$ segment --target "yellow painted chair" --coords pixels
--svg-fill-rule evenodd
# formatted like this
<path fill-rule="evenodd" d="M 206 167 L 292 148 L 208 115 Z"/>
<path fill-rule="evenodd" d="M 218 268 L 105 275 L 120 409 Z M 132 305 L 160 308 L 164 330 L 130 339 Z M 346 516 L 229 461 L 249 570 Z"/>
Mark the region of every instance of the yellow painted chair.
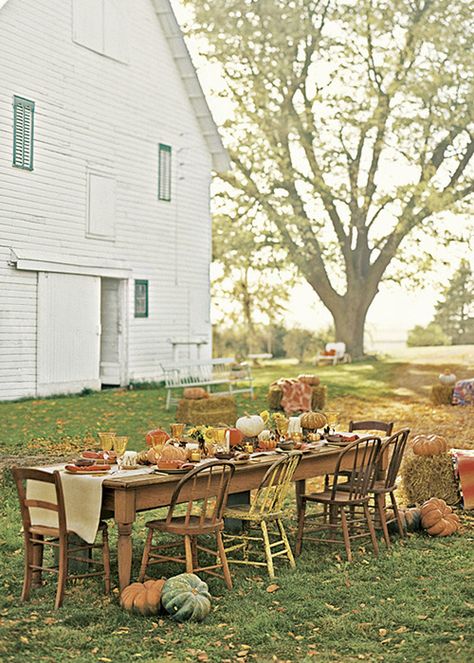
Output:
<path fill-rule="evenodd" d="M 295 562 L 292 550 L 285 531 L 282 519 L 285 514 L 285 498 L 292 485 L 293 476 L 302 456 L 301 452 L 296 451 L 285 455 L 272 464 L 265 474 L 258 488 L 251 498 L 250 504 L 232 506 L 225 509 L 224 518 L 240 519 L 243 523 L 243 531 L 239 534 L 224 534 L 224 542 L 229 563 L 259 566 L 266 566 L 271 579 L 275 577 L 273 558 L 283 556 L 287 558 L 291 567 L 295 568 Z M 242 558 L 236 558 L 232 555 L 238 551 L 242 551 Z M 265 561 L 261 561 L 263 552 Z"/>

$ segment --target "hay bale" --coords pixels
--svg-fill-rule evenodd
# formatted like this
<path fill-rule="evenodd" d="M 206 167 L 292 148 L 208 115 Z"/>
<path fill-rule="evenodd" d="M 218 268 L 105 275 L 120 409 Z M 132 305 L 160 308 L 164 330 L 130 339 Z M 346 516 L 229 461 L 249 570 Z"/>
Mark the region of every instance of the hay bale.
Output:
<path fill-rule="evenodd" d="M 401 474 L 403 490 L 409 503 L 420 504 L 434 496 L 445 500 L 447 504 L 454 505 L 460 501 L 457 482 L 455 478 L 450 454 L 446 453 L 435 456 L 420 456 L 412 455 L 406 456 L 401 468 Z"/>
<path fill-rule="evenodd" d="M 267 400 L 269 409 L 274 410 L 280 410 L 281 408 L 282 390 L 278 387 L 274 386 L 269 389 L 267 396 Z"/>
<path fill-rule="evenodd" d="M 323 410 L 325 405 L 327 393 L 327 387 L 323 385 L 312 386 L 312 410 L 315 411 L 319 410 Z"/>
<path fill-rule="evenodd" d="M 197 400 L 181 399 L 178 404 L 175 418 L 176 422 L 195 425 L 217 425 L 224 424 L 229 426 L 233 426 L 237 418 L 237 407 L 233 396 L 222 396 L 214 395 L 207 399 Z"/>
<path fill-rule="evenodd" d="M 431 401 L 436 405 L 451 405 L 452 401 L 453 393 L 454 389 L 452 385 L 434 384 L 431 389 Z"/>
<path fill-rule="evenodd" d="M 324 406 L 326 401 L 327 387 L 322 385 L 315 386 L 312 386 L 312 398 L 311 409 L 315 411 L 324 409 Z M 268 408 L 271 410 L 282 410 L 281 401 L 283 393 L 280 387 L 274 385 L 269 388 L 267 396 Z"/>

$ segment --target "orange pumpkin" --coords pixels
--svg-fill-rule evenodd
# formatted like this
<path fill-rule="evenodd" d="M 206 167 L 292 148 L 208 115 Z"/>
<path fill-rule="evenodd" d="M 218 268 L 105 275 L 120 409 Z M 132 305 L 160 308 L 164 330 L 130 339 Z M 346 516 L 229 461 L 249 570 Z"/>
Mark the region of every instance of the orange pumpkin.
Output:
<path fill-rule="evenodd" d="M 210 397 L 208 392 L 204 388 L 200 387 L 189 387 L 184 389 L 183 394 L 184 399 L 196 400 L 201 399 L 205 399 Z"/>
<path fill-rule="evenodd" d="M 421 506 L 421 523 L 423 528 L 427 530 L 428 534 L 432 536 L 449 536 L 458 530 L 460 526 L 459 518 L 453 511 L 451 507 L 447 505 L 445 501 L 441 499 L 432 497 Z"/>
<path fill-rule="evenodd" d="M 441 454 L 447 451 L 447 444 L 446 439 L 440 436 L 431 434 L 433 435 L 417 435 L 413 438 L 412 445 L 413 452 L 415 455 L 426 456 L 432 456 Z"/>
<path fill-rule="evenodd" d="M 320 383 L 320 379 L 318 376 L 311 374 L 300 374 L 297 379 L 301 382 L 313 386 L 318 386 Z"/>
<path fill-rule="evenodd" d="M 159 444 L 164 444 L 170 437 L 167 432 L 159 428 L 149 431 L 146 435 L 146 443 L 151 447 L 155 441 Z"/>
<path fill-rule="evenodd" d="M 272 450 L 276 448 L 277 446 L 277 442 L 276 438 L 272 437 L 266 438 L 260 438 L 259 436 L 258 447 L 265 450 Z"/>
<path fill-rule="evenodd" d="M 161 593 L 166 579 L 160 579 L 158 580 L 149 580 L 143 583 L 135 582 L 125 588 L 122 592 L 120 598 L 120 604 L 125 610 L 138 612 L 145 616 L 150 615 L 155 615 L 159 612 L 161 604 Z"/>
<path fill-rule="evenodd" d="M 315 430 L 316 429 L 322 428 L 327 424 L 327 420 L 324 414 L 317 412 L 307 412 L 300 416 L 300 422 L 303 429 Z"/>

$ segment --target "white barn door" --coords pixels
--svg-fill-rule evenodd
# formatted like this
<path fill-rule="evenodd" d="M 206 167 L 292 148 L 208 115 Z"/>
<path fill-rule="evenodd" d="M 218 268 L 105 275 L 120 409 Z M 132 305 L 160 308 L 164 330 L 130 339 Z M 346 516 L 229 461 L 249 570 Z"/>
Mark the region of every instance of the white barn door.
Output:
<path fill-rule="evenodd" d="M 100 353 L 100 277 L 38 272 L 38 327 L 37 350 L 37 396 L 43 396 L 80 391 L 84 388 L 100 389 L 99 369 Z"/>
<path fill-rule="evenodd" d="M 126 385 L 126 366 L 125 337 L 126 327 L 124 313 L 125 309 L 124 300 L 124 294 L 125 282 L 115 278 L 101 278 L 101 328 L 102 332 L 100 346 L 100 376 L 102 385 Z"/>

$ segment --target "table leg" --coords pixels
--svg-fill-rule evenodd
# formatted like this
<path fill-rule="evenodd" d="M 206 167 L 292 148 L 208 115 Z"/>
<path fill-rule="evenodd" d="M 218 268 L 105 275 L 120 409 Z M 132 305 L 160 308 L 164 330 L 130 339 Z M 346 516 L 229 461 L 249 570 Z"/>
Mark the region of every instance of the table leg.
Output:
<path fill-rule="evenodd" d="M 227 505 L 229 507 L 245 504 L 246 505 L 250 504 L 250 491 L 244 491 L 237 493 L 232 493 L 228 496 Z M 224 518 L 224 528 L 226 532 L 235 534 L 241 532 L 243 528 L 243 524 L 242 520 L 234 518 Z"/>
<path fill-rule="evenodd" d="M 297 516 L 297 521 L 301 510 L 302 502 L 302 497 L 305 493 L 306 489 L 306 480 L 303 479 L 295 481 L 295 494 L 296 498 Z"/>
<path fill-rule="evenodd" d="M 132 526 L 136 516 L 135 505 L 135 492 L 131 491 L 116 491 L 115 496 L 115 520 L 117 525 L 118 535 L 117 551 L 118 565 L 119 585 L 120 591 L 130 584 L 132 560 Z"/>
<path fill-rule="evenodd" d="M 117 546 L 119 585 L 120 591 L 130 584 L 132 559 L 132 540 L 131 536 L 132 530 L 132 523 L 117 523 L 118 531 L 118 542 Z"/>

